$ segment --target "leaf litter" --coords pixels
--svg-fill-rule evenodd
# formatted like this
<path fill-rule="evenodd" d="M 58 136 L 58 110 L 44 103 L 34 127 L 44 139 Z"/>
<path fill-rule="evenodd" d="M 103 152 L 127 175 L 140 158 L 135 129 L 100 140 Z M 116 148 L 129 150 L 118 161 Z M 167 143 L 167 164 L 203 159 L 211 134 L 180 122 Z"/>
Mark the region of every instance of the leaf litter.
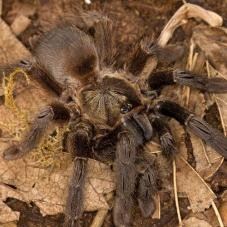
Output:
<path fill-rule="evenodd" d="M 177 183 L 174 187 L 178 193 L 186 193 L 190 203 L 190 208 L 194 213 L 203 211 L 211 206 L 213 207 L 220 225 L 223 226 L 222 220 L 214 202 L 216 197 L 209 186 L 199 174 L 200 174 L 206 179 L 214 174 L 222 164 L 223 158 L 212 149 L 210 147 L 208 153 L 204 143 L 198 138 L 193 135 L 189 132 L 191 144 L 193 149 L 193 155 L 195 159 L 196 169 L 195 169 L 182 157 L 187 153 L 187 149 L 179 149 L 179 154 L 176 159 L 177 173 L 175 179 Z M 185 23 L 191 17 L 203 19 L 206 22 L 211 26 L 218 27 L 222 25 L 222 18 L 218 15 L 212 12 L 191 4 L 186 3 L 177 11 L 169 21 L 163 30 L 159 38 L 159 42 L 162 46 L 166 45 L 169 39 L 177 27 Z M 176 88 L 181 89 L 181 93 L 179 102 L 199 116 L 203 117 L 206 108 L 204 95 L 198 91 L 188 88 Z M 189 56 L 187 62 L 186 69 L 194 71 L 193 70 L 197 69 L 196 73 L 201 73 L 202 69 L 198 69 L 196 66 L 198 58 L 200 57 L 200 53 L 194 52 L 195 47 L 194 40 L 191 40 L 189 51 Z M 177 199 L 175 198 L 176 205 L 179 222 L 179 225 L 182 226 L 179 204 Z M 185 131 L 178 128 L 177 132 L 182 136 L 175 137 L 177 138 L 185 136 Z M 202 67 L 205 62 L 205 58 L 202 65 L 200 61 L 198 66 Z M 172 126 L 173 131 L 176 131 L 173 124 Z M 166 29 L 167 33 L 164 33 Z M 203 44 L 205 43 L 201 40 Z"/>

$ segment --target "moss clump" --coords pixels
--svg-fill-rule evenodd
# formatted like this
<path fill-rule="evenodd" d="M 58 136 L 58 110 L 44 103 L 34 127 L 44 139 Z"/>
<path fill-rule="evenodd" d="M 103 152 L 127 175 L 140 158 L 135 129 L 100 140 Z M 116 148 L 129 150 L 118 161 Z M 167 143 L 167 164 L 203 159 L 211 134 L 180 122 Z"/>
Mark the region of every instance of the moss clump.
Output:
<path fill-rule="evenodd" d="M 56 127 L 53 133 L 52 134 L 47 136 L 40 144 L 40 145 L 29 154 L 29 157 L 34 164 L 38 166 L 36 167 L 55 169 L 66 168 L 67 164 L 70 159 L 70 155 L 67 153 L 63 152 L 63 147 L 62 143 L 64 135 L 64 133 L 68 130 L 66 126 L 64 127 Z"/>
<path fill-rule="evenodd" d="M 15 76 L 24 76 L 28 84 L 30 83 L 29 75 L 23 70 L 17 67 L 12 73 L 5 77 L 4 75 L 3 86 L 5 101 L 4 105 L 13 113 L 14 118 L 9 120 L 5 120 L 4 122 L 0 122 L 0 127 L 4 128 L 4 129 L 10 136 L 14 141 L 20 141 L 23 137 L 25 131 L 29 130 L 28 112 L 24 109 L 22 109 L 16 104 L 14 95 L 15 85 Z M 55 169 L 62 168 L 67 163 L 69 163 L 65 161 L 70 159 L 70 156 L 67 154 L 62 152 L 63 148 L 62 144 L 64 133 L 68 130 L 67 127 L 60 127 L 56 126 L 53 131 L 50 135 L 46 135 L 38 147 L 28 154 L 26 158 L 28 158 L 30 163 L 40 168 L 46 168 Z"/>
<path fill-rule="evenodd" d="M 19 107 L 17 105 L 14 98 L 15 82 L 15 77 L 19 75 L 24 76 L 28 84 L 30 82 L 28 74 L 23 70 L 19 68 L 16 68 L 12 73 L 8 75 L 4 75 L 3 82 L 4 100 L 4 104 L 6 108 L 10 110 L 14 117 L 13 119 L 4 120 L 4 122 L 0 122 L 0 127 L 4 129 L 10 136 L 13 140 L 18 141 L 23 138 L 22 137 L 23 131 L 25 131 L 28 127 L 28 121 L 27 112 Z"/>

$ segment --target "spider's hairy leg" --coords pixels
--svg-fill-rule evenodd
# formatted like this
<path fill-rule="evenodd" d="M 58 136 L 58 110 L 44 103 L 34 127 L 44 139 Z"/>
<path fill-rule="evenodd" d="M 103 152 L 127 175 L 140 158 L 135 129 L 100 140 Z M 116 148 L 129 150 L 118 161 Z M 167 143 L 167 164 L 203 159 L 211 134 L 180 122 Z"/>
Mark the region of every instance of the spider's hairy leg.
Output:
<path fill-rule="evenodd" d="M 23 70 L 26 74 L 27 74 L 33 79 L 37 81 L 38 81 L 42 86 L 43 84 L 45 89 L 49 89 L 57 95 L 60 96 L 64 93 L 67 88 L 64 83 L 62 83 L 52 76 L 50 76 L 38 65 L 33 61 L 24 59 L 14 64 L 6 66 L 0 67 L 0 75 L 4 75 L 8 76 L 9 75 L 17 69 Z M 16 89 L 13 93 L 14 98 L 17 97 L 18 93 Z M 0 96 L 3 97 L 3 101 L 0 104 L 4 104 L 4 96 Z"/>
<path fill-rule="evenodd" d="M 166 123 L 159 117 L 155 116 L 151 116 L 151 119 L 152 125 L 154 129 L 157 133 L 159 138 L 162 151 L 165 157 L 169 159 L 173 158 L 176 154 L 177 152 L 175 142 L 170 129 Z"/>
<path fill-rule="evenodd" d="M 151 160 L 145 159 L 147 160 L 142 159 L 144 160 L 139 160 L 139 164 L 140 168 L 138 178 L 137 198 L 138 202 L 141 212 L 144 217 L 149 217 L 154 211 L 156 207 L 155 206 L 154 200 L 153 198 L 156 193 L 157 193 L 158 187 L 157 175 L 156 168 L 154 164 Z"/>
<path fill-rule="evenodd" d="M 111 65 L 113 62 L 113 58 L 115 54 L 116 50 L 115 51 L 114 41 L 113 22 L 106 16 L 99 12 L 95 11 L 89 11 L 91 12 L 82 13 L 81 12 L 83 21 L 84 19 L 84 24 L 81 29 L 84 31 L 92 37 L 95 43 L 97 50 L 99 58 L 101 68 L 106 65 Z"/>
<path fill-rule="evenodd" d="M 131 222 L 131 212 L 133 204 L 133 200 L 132 197 L 135 190 L 137 173 L 135 166 L 136 155 L 139 148 L 146 140 L 150 140 L 153 134 L 153 129 L 146 114 L 139 113 L 135 113 L 128 119 L 122 125 L 120 133 L 118 134 L 118 138 L 116 146 L 116 157 L 115 161 L 116 167 L 117 182 L 116 197 L 114 209 L 114 222 L 116 226 L 130 226 Z"/>
<path fill-rule="evenodd" d="M 50 75 L 47 73 L 36 64 L 33 64 L 28 73 L 33 76 L 33 78 L 39 81 L 43 82 L 43 84 L 47 86 L 47 88 L 51 89 L 51 91 L 52 91 L 60 97 L 65 88 L 65 85 L 57 80 L 52 76 L 48 76 Z"/>
<path fill-rule="evenodd" d="M 63 82 L 59 80 L 53 76 L 48 75 L 40 66 L 36 64 L 32 64 L 32 67 L 26 72 L 30 75 L 42 85 L 44 85 L 46 89 L 51 89 L 51 91 L 55 93 L 58 97 L 59 96 L 61 101 L 64 102 L 75 101 L 75 92 L 73 86 L 69 86 L 71 85 L 67 82 L 67 80 Z"/>
<path fill-rule="evenodd" d="M 12 160 L 20 158 L 36 147 L 44 136 L 45 132 L 52 121 L 61 122 L 65 122 L 69 121 L 70 117 L 70 112 L 68 108 L 63 104 L 58 102 L 54 103 L 52 103 L 52 104 L 43 108 L 37 115 L 33 121 L 29 131 L 26 133 L 23 140 L 17 144 L 11 146 L 4 151 L 3 154 L 4 159 L 8 160 Z"/>
<path fill-rule="evenodd" d="M 133 205 L 133 201 L 132 196 L 134 192 L 135 188 L 136 180 L 136 175 L 137 175 L 134 164 L 136 156 L 136 148 L 135 139 L 131 133 L 126 131 L 119 134 L 119 136 L 116 148 L 116 158 L 115 162 L 116 166 L 117 183 L 116 196 L 114 208 L 114 222 L 116 226 L 130 226 L 131 222 L 131 213 Z"/>
<path fill-rule="evenodd" d="M 227 158 L 227 138 L 221 133 L 217 130 L 212 128 L 209 124 L 186 109 L 182 107 L 176 103 L 169 101 L 160 101 L 156 104 L 155 108 L 155 112 L 156 111 L 160 114 L 168 116 L 173 118 L 183 125 L 185 125 L 187 129 L 188 129 L 197 136 L 204 140 L 206 143 L 212 147 L 224 157 Z"/>
<path fill-rule="evenodd" d="M 227 91 L 227 81 L 223 78 L 208 78 L 204 76 L 193 73 L 193 72 L 176 69 L 177 70 L 169 70 L 154 72 L 149 75 L 148 82 L 149 86 L 151 90 L 161 90 L 163 86 L 175 84 L 183 85 L 198 89 L 204 92 L 221 93 L 226 93 Z"/>
<path fill-rule="evenodd" d="M 165 47 L 161 47 L 155 42 L 153 37 L 145 36 L 146 37 L 142 37 L 136 45 L 134 51 L 127 64 L 127 68 L 129 72 L 133 74 L 135 76 L 140 76 L 140 75 L 145 73 L 146 78 L 149 74 L 153 69 L 153 67 L 149 68 L 149 59 L 152 57 L 162 62 L 169 63 L 173 62 L 180 58 L 183 54 L 185 49 L 180 46 L 174 45 L 170 45 Z"/>
<path fill-rule="evenodd" d="M 0 65 L 0 75 L 7 75 L 11 73 L 17 68 L 19 68 L 27 72 L 27 71 L 31 69 L 32 65 L 32 63 L 28 60 L 20 60 L 20 61 L 13 64 L 5 65 Z"/>
<path fill-rule="evenodd" d="M 90 144 L 93 134 L 93 128 L 89 121 L 81 120 L 76 122 L 71 123 L 70 127 L 71 131 L 67 136 L 66 141 L 66 148 L 72 155 L 74 159 L 73 166 L 73 174 L 70 181 L 67 200 L 66 202 L 65 217 L 64 227 L 73 227 L 80 226 L 80 219 L 83 213 L 83 194 L 85 179 L 87 163 L 87 159 L 91 150 Z"/>
<path fill-rule="evenodd" d="M 150 46 L 152 46 L 153 40 L 153 38 L 151 37 L 144 37 L 139 40 L 129 61 L 127 65 L 128 71 L 134 75 L 137 76 L 141 74 L 142 73 L 147 61 L 148 61 L 149 57 L 153 56 L 152 55 L 152 53 L 149 49 Z"/>

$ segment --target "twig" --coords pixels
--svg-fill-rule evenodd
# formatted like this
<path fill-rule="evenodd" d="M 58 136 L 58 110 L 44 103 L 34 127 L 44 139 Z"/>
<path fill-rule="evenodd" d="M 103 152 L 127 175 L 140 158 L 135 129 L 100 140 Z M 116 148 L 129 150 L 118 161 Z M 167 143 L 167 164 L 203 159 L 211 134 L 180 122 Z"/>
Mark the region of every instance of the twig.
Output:
<path fill-rule="evenodd" d="M 98 211 L 90 227 L 101 227 L 103 224 L 106 216 L 108 212 L 108 209 L 102 209 L 98 210 Z M 108 193 L 105 197 L 106 201 L 109 201 L 113 206 L 112 201 L 113 197 L 113 193 L 111 192 L 112 193 Z"/>
<path fill-rule="evenodd" d="M 203 20 L 211 26 L 216 27 L 221 26 L 223 22 L 223 19 L 217 14 L 211 11 L 205 9 L 197 5 L 188 3 L 185 3 L 178 9 L 168 22 L 162 31 L 158 39 L 158 44 L 162 47 L 166 45 L 172 36 L 173 32 L 180 26 L 185 23 L 186 23 L 189 18 L 199 18 Z"/>
<path fill-rule="evenodd" d="M 182 221 L 181 215 L 180 212 L 178 197 L 177 193 L 177 189 L 176 176 L 176 163 L 174 159 L 173 162 L 173 175 L 174 191 L 175 202 L 177 214 L 179 223 L 179 227 L 182 227 L 183 226 Z"/>
<path fill-rule="evenodd" d="M 161 207 L 160 200 L 160 196 L 157 194 L 154 198 L 155 203 L 156 207 L 155 211 L 152 216 L 152 219 L 160 219 L 161 217 Z"/>
<path fill-rule="evenodd" d="M 102 226 L 106 216 L 108 212 L 108 209 L 102 209 L 98 211 L 90 227 L 100 227 Z"/>
<path fill-rule="evenodd" d="M 224 225 L 222 219 L 218 210 L 215 203 L 214 202 L 213 200 L 212 202 L 212 206 L 214 210 L 215 214 L 217 217 L 220 227 L 224 227 Z"/>

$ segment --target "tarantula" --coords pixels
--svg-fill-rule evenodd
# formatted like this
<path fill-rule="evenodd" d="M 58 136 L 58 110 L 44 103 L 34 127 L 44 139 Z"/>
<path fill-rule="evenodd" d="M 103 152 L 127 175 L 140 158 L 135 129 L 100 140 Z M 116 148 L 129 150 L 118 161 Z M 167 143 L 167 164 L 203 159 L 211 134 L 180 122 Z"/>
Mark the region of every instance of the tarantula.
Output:
<path fill-rule="evenodd" d="M 80 23 L 67 23 L 48 32 L 43 36 L 34 51 L 35 61 L 22 61 L 18 65 L 31 74 L 41 77 L 59 96 L 59 101 L 53 102 L 41 110 L 35 118 L 30 130 L 21 142 L 11 146 L 2 153 L 6 161 L 20 158 L 37 146 L 43 136 L 45 131 L 52 121 L 68 123 L 70 131 L 65 135 L 65 147 L 72 154 L 74 169 L 69 188 L 65 211 L 65 226 L 79 226 L 81 217 L 83 213 L 83 190 L 86 171 L 87 159 L 101 156 L 105 159 L 105 152 L 110 152 L 114 161 L 116 173 L 116 196 L 113 213 L 114 225 L 119 226 L 130 226 L 132 222 L 131 211 L 134 204 L 133 196 L 136 192 L 139 207 L 143 216 L 148 218 L 154 210 L 153 196 L 157 191 L 157 181 L 156 172 L 153 164 L 143 156 L 142 149 L 145 143 L 152 140 L 155 132 L 158 136 L 163 154 L 169 159 L 173 158 L 177 151 L 172 133 L 165 120 L 165 116 L 173 118 L 216 150 L 227 159 L 227 139 L 220 133 L 203 120 L 174 102 L 159 98 L 160 91 L 164 86 L 174 84 L 184 85 L 199 89 L 203 91 L 221 93 L 227 92 L 227 81 L 219 78 L 208 78 L 180 69 L 151 72 L 144 70 L 148 60 L 151 56 L 158 58 L 166 51 L 148 38 L 142 38 L 140 42 L 136 47 L 124 70 L 115 70 L 114 63 L 116 56 L 113 38 L 112 23 L 110 19 L 96 12 L 82 13 Z M 139 156 L 143 163 L 143 171 L 139 173 L 135 167 Z"/>

